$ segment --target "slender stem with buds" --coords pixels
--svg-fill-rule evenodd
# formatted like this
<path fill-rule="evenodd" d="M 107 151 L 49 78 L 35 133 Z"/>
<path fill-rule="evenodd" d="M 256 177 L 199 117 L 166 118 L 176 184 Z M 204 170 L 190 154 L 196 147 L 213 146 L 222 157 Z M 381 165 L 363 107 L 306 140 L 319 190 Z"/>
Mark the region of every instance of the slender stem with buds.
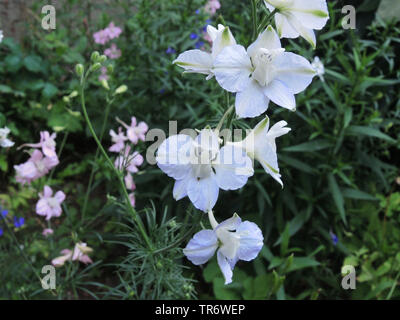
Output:
<path fill-rule="evenodd" d="M 152 244 L 147 234 L 142 221 L 137 213 L 130 203 L 129 195 L 125 186 L 121 173 L 115 168 L 113 163 L 107 154 L 100 141 L 93 127 L 87 112 L 85 101 L 84 89 L 85 87 L 87 77 L 90 73 L 90 69 L 84 76 L 82 73 L 80 84 L 80 88 L 81 104 L 85 120 L 92 135 L 97 144 L 100 151 L 116 175 L 120 185 L 124 197 L 128 208 L 132 216 L 138 227 L 141 234 L 147 245 L 150 250 L 153 250 Z"/>

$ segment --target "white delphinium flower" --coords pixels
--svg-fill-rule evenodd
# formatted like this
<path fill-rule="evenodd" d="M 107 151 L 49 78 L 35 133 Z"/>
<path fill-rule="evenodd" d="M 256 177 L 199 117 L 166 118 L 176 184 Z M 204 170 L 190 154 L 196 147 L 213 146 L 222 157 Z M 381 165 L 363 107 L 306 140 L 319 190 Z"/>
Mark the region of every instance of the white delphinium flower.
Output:
<path fill-rule="evenodd" d="M 7 138 L 9 133 L 10 133 L 10 129 L 6 127 L 2 128 L 0 128 L 0 146 L 4 148 L 8 148 L 13 146 L 14 144 L 14 142 L 13 142 Z"/>
<path fill-rule="evenodd" d="M 212 211 L 209 211 L 209 215 L 210 223 L 213 229 L 202 230 L 194 235 L 183 251 L 187 258 L 195 265 L 202 265 L 212 258 L 218 248 L 217 257 L 217 261 L 225 279 L 225 284 L 232 283 L 233 270 L 238 260 L 250 261 L 256 258 L 262 248 L 264 239 L 261 231 L 256 224 L 248 221 L 243 222 L 237 214 L 234 214 L 232 218 L 226 220 L 218 224 L 213 215 Z"/>
<path fill-rule="evenodd" d="M 277 10 L 278 11 L 275 15 L 275 21 L 278 33 L 281 38 L 296 38 L 300 36 L 310 43 L 315 49 L 316 45 L 316 38 L 313 30 L 321 30 L 326 24 L 329 18 L 329 13 L 326 0 L 264 0 L 264 2 L 269 11 Z"/>
<path fill-rule="evenodd" d="M 1 43 L 4 37 L 3 31 L 1 29 L 0 31 L 0 43 Z"/>
<path fill-rule="evenodd" d="M 281 121 L 277 123 L 269 129 L 269 118 L 265 117 L 262 121 L 257 124 L 255 128 L 251 131 L 243 141 L 231 143 L 230 144 L 244 149 L 249 157 L 258 161 L 263 166 L 264 170 L 283 186 L 283 184 L 279 170 L 276 145 L 275 140 L 277 138 L 288 133 L 291 129 L 285 126 L 288 124 L 284 121 Z"/>
<path fill-rule="evenodd" d="M 173 63 L 185 69 L 185 73 L 199 73 L 207 75 L 207 81 L 213 77 L 212 68 L 213 62 L 218 54 L 226 47 L 232 45 L 237 44 L 229 28 L 219 24 L 217 29 L 210 25 L 209 24 L 207 28 L 207 32 L 209 36 L 213 42 L 212 47 L 212 52 L 210 53 L 197 49 L 191 50 L 186 51 L 178 56 L 178 57 Z"/>
<path fill-rule="evenodd" d="M 280 40 L 274 29 L 270 25 L 267 28 L 247 50 L 242 45 L 234 45 L 226 47 L 216 58 L 214 62 L 213 72 L 217 80 L 221 87 L 230 92 L 237 92 L 235 105 L 238 116 L 244 118 L 254 117 L 258 116 L 266 111 L 270 100 L 282 107 L 292 110 L 296 108 L 295 95 L 303 91 L 311 82 L 316 73 L 309 62 L 304 58 L 293 53 L 287 52 L 281 46 Z"/>
<path fill-rule="evenodd" d="M 325 68 L 324 65 L 318 56 L 316 56 L 311 64 L 314 69 L 321 80 L 323 82 L 325 82 L 324 76 L 325 72 Z"/>
<path fill-rule="evenodd" d="M 251 159 L 246 154 L 246 152 L 239 147 L 226 145 L 220 149 L 219 140 L 214 131 L 210 129 L 203 129 L 195 139 L 188 135 L 180 134 L 172 136 L 165 140 L 158 149 L 156 158 L 159 168 L 165 173 L 176 180 L 173 191 L 173 196 L 177 201 L 187 196 L 197 209 L 207 212 L 213 208 L 218 198 L 219 189 L 228 190 L 235 190 L 244 186 L 249 178 L 254 172 Z"/>

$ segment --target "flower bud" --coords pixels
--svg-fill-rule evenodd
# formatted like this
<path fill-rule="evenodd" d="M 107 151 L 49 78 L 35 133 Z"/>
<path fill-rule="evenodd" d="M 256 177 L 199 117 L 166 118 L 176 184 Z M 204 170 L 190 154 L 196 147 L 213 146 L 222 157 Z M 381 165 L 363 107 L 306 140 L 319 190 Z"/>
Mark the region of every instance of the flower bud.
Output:
<path fill-rule="evenodd" d="M 121 94 L 127 91 L 128 87 L 126 85 L 122 85 L 116 89 L 115 94 Z"/>
<path fill-rule="evenodd" d="M 75 68 L 76 73 L 78 76 L 82 76 L 84 72 L 84 68 L 82 64 L 77 64 Z"/>
<path fill-rule="evenodd" d="M 107 56 L 103 55 L 102 55 L 98 58 L 98 62 L 100 63 L 104 63 L 107 59 Z"/>
<path fill-rule="evenodd" d="M 94 72 L 100 69 L 101 67 L 101 63 L 96 63 L 92 65 L 90 69 L 92 71 L 90 72 Z"/>
<path fill-rule="evenodd" d="M 110 88 L 108 84 L 108 81 L 104 79 L 102 81 L 101 79 L 101 84 L 106 90 L 110 90 Z"/>
<path fill-rule="evenodd" d="M 114 70 L 114 68 L 112 64 L 111 64 L 107 66 L 107 72 L 108 74 L 112 74 Z"/>
<path fill-rule="evenodd" d="M 98 51 L 94 51 L 91 56 L 91 61 L 94 63 L 98 62 L 98 60 L 100 56 L 99 52 Z"/>

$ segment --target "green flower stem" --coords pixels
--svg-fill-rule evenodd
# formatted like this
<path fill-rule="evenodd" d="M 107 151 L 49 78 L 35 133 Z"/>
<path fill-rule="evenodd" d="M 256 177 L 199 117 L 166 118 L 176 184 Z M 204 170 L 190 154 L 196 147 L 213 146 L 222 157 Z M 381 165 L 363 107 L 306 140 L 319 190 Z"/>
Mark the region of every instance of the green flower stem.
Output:
<path fill-rule="evenodd" d="M 257 33 L 258 20 L 257 11 L 257 0 L 251 0 L 252 8 L 251 14 L 252 18 L 253 28 L 252 37 L 252 41 L 254 41 L 256 39 Z"/>
<path fill-rule="evenodd" d="M 97 144 L 100 151 L 110 166 L 113 170 L 120 184 L 121 189 L 122 189 L 126 204 L 129 208 L 131 214 L 138 227 L 140 232 L 148 247 L 151 251 L 153 250 L 151 242 L 146 232 L 143 224 L 139 216 L 130 203 L 129 195 L 127 191 L 122 177 L 119 171 L 115 168 L 113 163 L 107 154 L 95 132 L 87 112 L 85 101 L 84 89 L 85 87 L 87 76 L 89 75 L 90 69 L 84 76 L 82 75 L 80 83 L 80 88 L 81 104 L 85 120 L 92 135 Z"/>
<path fill-rule="evenodd" d="M 229 107 L 227 111 L 224 114 L 218 124 L 216 128 L 216 131 L 220 131 L 225 120 L 228 116 L 229 115 L 231 114 L 234 108 L 234 106 L 230 106 L 232 107 Z"/>
<path fill-rule="evenodd" d="M 278 9 L 275 9 L 267 15 L 266 14 L 260 23 L 257 29 L 257 33 L 261 33 L 272 21 L 273 18 L 278 11 L 276 10 Z"/>
<path fill-rule="evenodd" d="M 92 186 L 94 178 L 95 173 L 96 171 L 95 166 L 92 166 L 92 168 L 85 196 L 82 212 L 81 223 L 82 221 L 83 223 L 86 212 L 89 197 L 92 190 Z M 106 107 L 105 114 L 100 134 L 100 142 L 102 143 L 103 138 L 105 129 L 108 119 L 111 106 L 114 100 L 114 98 L 108 102 Z M 97 148 L 94 160 L 96 163 L 100 153 L 100 149 L 98 148 Z"/>

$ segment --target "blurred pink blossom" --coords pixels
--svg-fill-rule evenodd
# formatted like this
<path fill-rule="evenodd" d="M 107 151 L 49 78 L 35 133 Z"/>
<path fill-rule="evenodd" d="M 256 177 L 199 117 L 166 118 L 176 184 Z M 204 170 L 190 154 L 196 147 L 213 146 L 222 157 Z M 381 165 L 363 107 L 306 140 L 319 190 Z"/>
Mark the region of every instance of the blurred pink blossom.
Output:
<path fill-rule="evenodd" d="M 131 148 L 132 147 L 128 146 L 125 149 L 124 154 L 117 157 L 114 164 L 115 166 L 118 170 L 122 170 L 126 169 L 128 172 L 132 173 L 136 173 L 139 171 L 137 167 L 141 166 L 143 164 L 144 160 L 143 156 L 139 154 L 139 153 L 135 151 L 135 152 L 131 154 Z"/>
<path fill-rule="evenodd" d="M 220 10 L 221 5 L 219 1 L 217 0 L 209 0 L 207 4 L 206 4 L 204 8 L 206 12 L 212 15 L 214 15 L 219 8 Z"/>
<path fill-rule="evenodd" d="M 15 165 L 14 168 L 16 171 L 16 181 L 22 184 L 29 184 L 33 181 L 44 176 L 54 167 L 58 165 L 59 161 L 57 156 L 53 157 L 44 157 L 41 151 L 36 149 L 32 152 L 31 156 L 28 161 L 24 163 L 19 165 Z"/>
<path fill-rule="evenodd" d="M 55 140 L 56 136 L 56 132 L 51 134 L 47 131 L 41 131 L 40 134 L 40 142 L 35 144 L 33 143 L 29 143 L 21 145 L 18 149 L 25 147 L 37 148 L 41 148 L 44 155 L 48 157 L 57 157 L 56 150 L 56 144 Z"/>
<path fill-rule="evenodd" d="M 129 194 L 130 204 L 131 202 L 132 207 L 135 207 L 135 195 L 133 192 Z"/>
<path fill-rule="evenodd" d="M 93 34 L 93 36 L 95 43 L 99 44 L 104 45 L 112 39 L 117 38 L 119 37 L 123 30 L 119 27 L 115 26 L 113 22 L 111 22 L 108 26 L 107 28 L 100 30 L 97 32 Z"/>
<path fill-rule="evenodd" d="M 46 220 L 50 220 L 53 217 L 59 217 L 62 212 L 61 204 L 65 199 L 66 197 L 63 191 L 59 191 L 53 196 L 53 190 L 49 186 L 45 186 L 43 194 L 39 193 L 40 200 L 38 202 L 36 206 L 36 213 L 42 216 L 46 216 Z"/>
<path fill-rule="evenodd" d="M 42 235 L 46 237 L 53 234 L 54 233 L 53 229 L 47 228 L 43 230 Z"/>
<path fill-rule="evenodd" d="M 109 151 L 118 153 L 122 151 L 123 150 L 125 145 L 125 141 L 128 139 L 122 131 L 122 129 L 120 126 L 118 129 L 118 135 L 114 130 L 110 130 L 110 135 L 112 138 L 112 142 L 114 143 L 109 149 Z"/>
<path fill-rule="evenodd" d="M 126 128 L 127 132 L 127 136 L 130 141 L 134 144 L 137 144 L 139 140 L 145 141 L 145 135 L 148 130 L 148 125 L 144 122 L 140 122 L 137 126 L 137 121 L 135 117 L 131 117 L 131 125 L 129 126 L 118 118 L 117 117 L 117 121 L 123 125 Z"/>
<path fill-rule="evenodd" d="M 99 77 L 98 78 L 99 81 L 103 81 L 103 80 L 107 81 L 109 78 L 109 76 L 107 74 L 107 68 L 103 66 L 101 69 L 101 73 Z"/>
<path fill-rule="evenodd" d="M 121 50 L 118 49 L 115 43 L 113 43 L 110 48 L 107 48 L 103 53 L 111 59 L 118 59 L 121 55 Z"/>
<path fill-rule="evenodd" d="M 89 264 L 93 262 L 89 256 L 88 257 L 88 253 L 90 253 L 94 250 L 92 248 L 88 247 L 86 243 L 81 243 L 76 244 L 73 251 L 69 249 L 65 249 L 61 251 L 62 255 L 52 260 L 52 264 L 56 267 L 59 267 L 64 265 L 66 261 L 77 261 L 77 260 L 85 264 Z"/>
<path fill-rule="evenodd" d="M 127 173 L 127 174 L 124 179 L 126 188 L 131 191 L 134 191 L 136 188 L 136 186 L 134 182 L 133 177 L 131 173 Z"/>
<path fill-rule="evenodd" d="M 118 38 L 122 32 L 122 29 L 119 27 L 115 26 L 113 22 L 111 22 L 107 28 L 103 30 L 107 33 L 107 34 L 110 40 L 111 39 Z"/>
<path fill-rule="evenodd" d="M 95 43 L 99 44 L 104 45 L 110 40 L 107 32 L 104 31 L 106 30 L 101 30 L 93 34 L 94 39 Z"/>

